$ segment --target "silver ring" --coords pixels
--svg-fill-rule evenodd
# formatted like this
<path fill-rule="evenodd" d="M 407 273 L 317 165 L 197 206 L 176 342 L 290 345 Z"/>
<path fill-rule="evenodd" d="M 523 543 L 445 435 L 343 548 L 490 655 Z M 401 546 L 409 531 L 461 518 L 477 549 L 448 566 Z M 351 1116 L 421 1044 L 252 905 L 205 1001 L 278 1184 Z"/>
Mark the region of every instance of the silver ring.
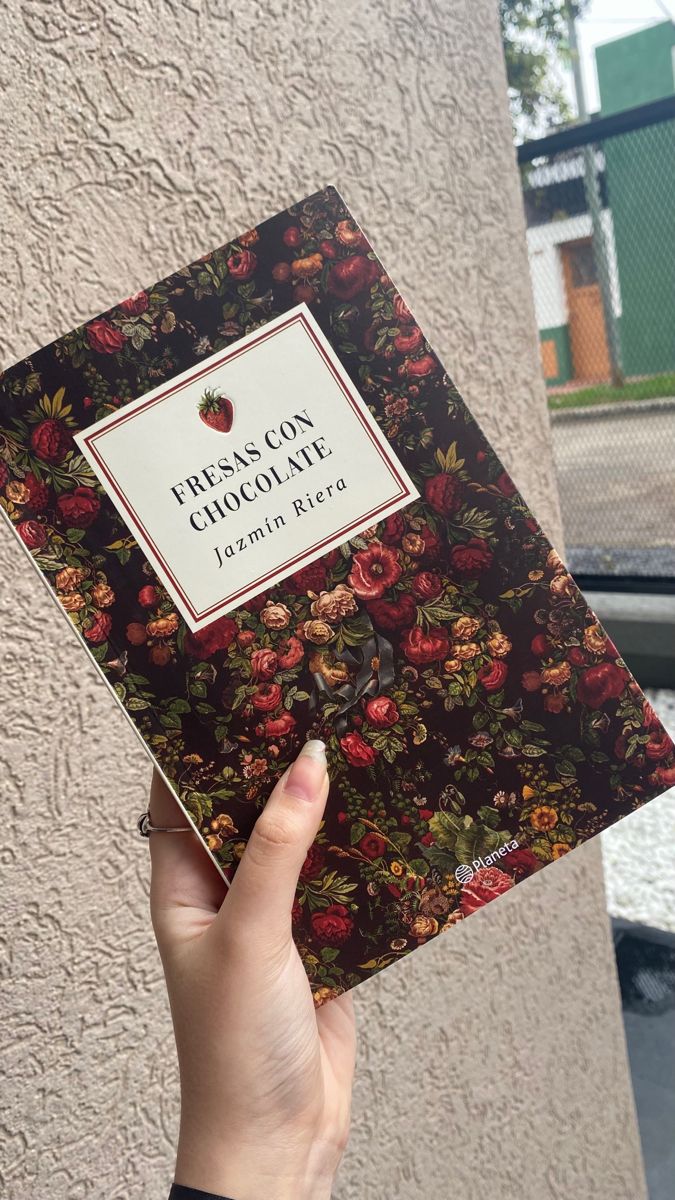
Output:
<path fill-rule="evenodd" d="M 186 832 L 193 832 L 193 826 L 163 827 L 156 826 L 152 824 L 149 809 L 139 816 L 137 827 L 139 835 L 144 838 L 148 838 L 152 833 L 161 832 L 171 833 Z"/>

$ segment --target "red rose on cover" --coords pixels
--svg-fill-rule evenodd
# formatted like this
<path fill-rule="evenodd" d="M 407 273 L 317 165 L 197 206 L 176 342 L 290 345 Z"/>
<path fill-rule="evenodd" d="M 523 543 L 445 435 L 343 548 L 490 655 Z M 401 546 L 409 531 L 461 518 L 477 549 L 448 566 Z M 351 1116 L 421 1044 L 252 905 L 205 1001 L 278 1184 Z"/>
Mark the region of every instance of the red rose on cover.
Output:
<path fill-rule="evenodd" d="M 411 586 L 414 593 L 420 598 L 424 600 L 434 600 L 441 594 L 443 586 L 441 578 L 435 572 L 427 571 L 423 571 L 414 576 L 411 582 Z"/>
<path fill-rule="evenodd" d="M 358 732 L 351 732 L 340 738 L 340 746 L 345 757 L 351 766 L 366 767 L 373 765 L 377 756 L 377 752 L 363 738 Z"/>
<path fill-rule="evenodd" d="M 504 868 L 513 874 L 516 880 L 528 877 L 544 865 L 528 847 L 520 847 L 511 851 L 500 860 Z"/>
<path fill-rule="evenodd" d="M 598 709 L 610 699 L 617 699 L 623 692 L 626 682 L 626 675 L 623 669 L 618 666 L 613 662 L 603 662 L 586 669 L 579 678 L 577 685 L 577 698 L 584 704 L 593 709 Z"/>
<path fill-rule="evenodd" d="M 24 483 L 28 490 L 29 494 L 29 505 L 36 511 L 43 511 L 47 506 L 49 499 L 49 487 L 42 481 L 38 480 L 34 474 L 30 471 L 25 478 Z"/>
<path fill-rule="evenodd" d="M 373 622 L 378 626 L 390 632 L 404 627 L 416 618 L 416 605 L 411 596 L 405 593 L 396 600 L 390 601 L 379 599 L 368 602 L 368 611 Z"/>
<path fill-rule="evenodd" d="M 399 580 L 402 572 L 396 551 L 378 542 L 373 542 L 364 550 L 359 551 L 353 556 L 352 570 L 348 578 L 349 584 L 360 599 L 376 599 L 382 597 L 385 591 Z"/>
<path fill-rule="evenodd" d="M 643 719 L 645 727 L 649 729 L 658 729 L 660 725 L 660 721 L 650 702 L 645 698 L 643 701 Z"/>
<path fill-rule="evenodd" d="M 675 787 L 675 766 L 669 767 L 663 767 L 659 766 L 654 773 L 659 784 L 666 788 Z"/>
<path fill-rule="evenodd" d="M 71 445 L 71 437 L 63 422 L 52 418 L 48 418 L 39 423 L 32 431 L 30 441 L 32 449 L 37 457 L 48 463 L 56 465 L 62 462 Z"/>
<path fill-rule="evenodd" d="M 424 543 L 423 558 L 427 561 L 433 562 L 437 560 L 440 554 L 442 545 L 440 537 L 427 525 L 423 525 L 419 531 Z"/>
<path fill-rule="evenodd" d="M 404 329 L 394 338 L 394 346 L 400 352 L 406 354 L 411 354 L 421 348 L 424 339 L 421 331 L 418 327 L 414 325 Z"/>
<path fill-rule="evenodd" d="M 84 629 L 84 637 L 93 644 L 99 644 L 103 642 L 108 638 L 112 625 L 112 618 L 108 613 L 100 612 L 95 615 L 88 628 Z"/>
<path fill-rule="evenodd" d="M 359 850 L 368 858 L 372 860 L 382 856 L 386 848 L 386 842 L 381 836 L 371 830 L 359 841 L 358 846 Z"/>
<path fill-rule="evenodd" d="M 156 588 L 152 585 L 147 585 L 139 590 L 138 597 L 138 601 L 141 606 L 145 608 L 152 608 L 156 606 L 158 602 L 158 593 Z"/>
<path fill-rule="evenodd" d="M 462 888 L 460 908 L 464 916 L 469 915 L 498 896 L 503 894 L 514 886 L 514 879 L 503 871 L 493 866 L 481 868 L 475 872 L 471 881 Z"/>
<path fill-rule="evenodd" d="M 399 711 L 395 703 L 389 696 L 377 696 L 369 699 L 365 706 L 365 713 L 370 724 L 377 728 L 388 728 L 399 720 Z"/>
<path fill-rule="evenodd" d="M 295 727 L 296 723 L 295 719 L 289 711 L 285 710 L 277 717 L 269 718 L 265 721 L 264 728 L 264 734 L 266 738 L 273 738 L 282 737 L 290 734 Z"/>
<path fill-rule="evenodd" d="M 577 666 L 582 666 L 587 663 L 588 659 L 585 653 L 578 646 L 574 646 L 567 652 L 567 661 L 571 664 Z"/>
<path fill-rule="evenodd" d="M 295 594 L 304 594 L 311 590 L 318 593 L 326 588 L 326 569 L 322 561 L 316 561 L 302 568 L 288 577 L 286 584 L 289 590 Z"/>
<path fill-rule="evenodd" d="M 277 708 L 282 698 L 282 690 L 280 685 L 273 682 L 268 682 L 260 685 L 252 696 L 252 705 L 258 710 L 264 712 L 270 712 Z"/>
<path fill-rule="evenodd" d="M 507 666 L 502 660 L 495 660 L 490 663 L 482 667 L 478 672 L 478 678 L 487 692 L 494 692 L 499 690 L 503 685 L 506 679 L 508 672 Z"/>
<path fill-rule="evenodd" d="M 344 944 L 352 933 L 353 921 L 349 915 L 348 910 L 343 904 L 333 904 L 322 910 L 316 911 L 311 918 L 312 931 L 317 939 L 322 943 L 329 946 L 338 947 Z"/>
<path fill-rule="evenodd" d="M 503 495 L 510 498 L 516 494 L 516 489 L 515 485 L 507 472 L 503 472 L 499 477 L 497 481 L 497 485 Z"/>
<path fill-rule="evenodd" d="M 417 359 L 407 359 L 399 369 L 399 373 L 411 377 L 423 377 L 433 372 L 436 367 L 436 361 L 432 356 L 427 354 Z"/>
<path fill-rule="evenodd" d="M 268 680 L 272 678 L 276 672 L 278 663 L 278 656 L 273 650 L 266 648 L 253 651 L 251 658 L 251 667 L 253 678 L 261 680 Z"/>
<path fill-rule="evenodd" d="M 102 353 L 115 353 L 122 349 L 127 339 L 121 331 L 117 329 L 104 317 L 89 323 L 86 328 L 87 338 L 93 350 Z"/>
<path fill-rule="evenodd" d="M 253 274 L 257 265 L 257 259 L 254 253 L 246 249 L 239 252 L 235 252 L 227 259 L 227 264 L 231 277 L 239 282 L 243 282 L 249 279 Z"/>
<path fill-rule="evenodd" d="M 432 626 L 426 631 L 420 626 L 415 626 L 407 631 L 401 644 L 402 649 L 406 657 L 412 662 L 419 665 L 434 662 L 447 656 L 449 649 L 449 638 L 445 629 L 438 626 Z"/>
<path fill-rule="evenodd" d="M 199 658 L 209 658 L 219 650 L 227 649 L 237 634 L 237 624 L 231 617 L 223 616 L 196 633 L 189 632 L 185 639 L 185 648 L 191 656 Z"/>
<path fill-rule="evenodd" d="M 426 501 L 436 513 L 446 516 L 451 515 L 457 511 L 461 504 L 461 484 L 454 475 L 447 473 L 440 473 L 428 479 L 425 484 L 424 493 Z"/>
<path fill-rule="evenodd" d="M 371 286 L 380 273 L 375 261 L 357 253 L 335 262 L 330 269 L 327 286 L 329 291 L 334 295 L 343 300 L 351 300 L 362 291 Z"/>
<path fill-rule="evenodd" d="M 648 758 L 657 761 L 668 756 L 673 750 L 673 743 L 668 735 L 665 731 L 661 733 L 653 732 L 645 748 L 645 752 Z"/>
<path fill-rule="evenodd" d="M 468 543 L 453 546 L 450 557 L 452 566 L 457 572 L 469 578 L 476 578 L 491 566 L 493 553 L 485 540 L 481 538 L 475 537 L 470 539 Z"/>
<path fill-rule="evenodd" d="M 546 636 L 542 633 L 535 635 L 531 642 L 531 647 L 532 653 L 539 657 L 546 657 L 552 650 L 551 644 Z"/>
<path fill-rule="evenodd" d="M 21 539 L 29 550 L 40 549 L 46 544 L 47 539 L 47 535 L 45 527 L 35 520 L 29 519 L 19 523 L 16 528 Z"/>
<path fill-rule="evenodd" d="M 304 881 L 316 879 L 319 873 L 325 864 L 326 857 L 324 848 L 314 842 L 310 847 L 299 874 L 299 878 Z"/>
<path fill-rule="evenodd" d="M 142 290 L 122 301 L 119 306 L 126 314 L 132 316 L 139 315 L 147 310 L 149 305 L 149 299 L 147 293 Z"/>
<path fill-rule="evenodd" d="M 381 541 L 388 545 L 394 545 L 399 544 L 403 536 L 405 529 L 405 524 L 401 514 L 398 512 L 387 517 L 384 522 L 381 537 Z"/>
<path fill-rule="evenodd" d="M 278 665 L 281 669 L 289 669 L 297 665 L 302 659 L 304 655 L 304 648 L 300 639 L 292 635 L 279 644 L 279 648 L 277 653 Z"/>
<path fill-rule="evenodd" d="M 85 486 L 79 486 L 72 492 L 60 495 L 57 501 L 58 512 L 65 524 L 69 527 L 84 529 L 88 528 L 96 519 L 100 510 L 100 501 L 92 488 Z"/>
<path fill-rule="evenodd" d="M 401 296 L 397 294 L 394 298 L 393 305 L 394 316 L 398 322 L 404 324 L 411 323 L 413 319 L 412 315 L 407 305 Z"/>

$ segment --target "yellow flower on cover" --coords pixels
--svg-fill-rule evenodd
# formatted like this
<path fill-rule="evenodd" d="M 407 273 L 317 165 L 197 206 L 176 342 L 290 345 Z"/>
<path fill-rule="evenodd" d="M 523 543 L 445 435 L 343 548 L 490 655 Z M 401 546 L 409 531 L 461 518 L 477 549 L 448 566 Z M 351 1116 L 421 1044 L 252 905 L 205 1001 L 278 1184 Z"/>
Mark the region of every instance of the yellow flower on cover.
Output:
<path fill-rule="evenodd" d="M 304 635 L 308 641 L 318 645 L 323 645 L 332 640 L 335 635 L 335 631 L 324 620 L 312 620 L 304 623 L 303 628 Z"/>
<path fill-rule="evenodd" d="M 468 640 L 475 634 L 480 627 L 481 623 L 477 618 L 466 616 L 462 616 L 453 622 L 451 626 L 451 632 L 454 637 L 460 640 Z"/>
<path fill-rule="evenodd" d="M 589 626 L 584 630 L 583 640 L 585 647 L 590 651 L 594 653 L 604 653 L 607 645 L 607 638 L 598 623 Z"/>
<path fill-rule="evenodd" d="M 571 670 L 570 665 L 566 662 L 562 662 L 542 669 L 541 676 L 543 682 L 558 687 L 569 681 L 571 674 Z"/>
<path fill-rule="evenodd" d="M 115 592 L 106 584 L 100 583 L 95 585 L 92 591 L 92 598 L 97 605 L 102 608 L 109 607 L 115 602 Z"/>
<path fill-rule="evenodd" d="M 424 938 L 432 936 L 438 932 L 439 926 L 438 921 L 432 917 L 418 914 L 414 919 L 409 928 L 410 934 L 417 938 Z"/>
<path fill-rule="evenodd" d="M 558 823 L 558 814 L 556 810 L 549 806 L 543 805 L 534 809 L 530 816 L 530 823 L 536 830 L 544 832 L 553 829 Z"/>
<path fill-rule="evenodd" d="M 291 271 L 296 277 L 303 278 L 308 278 L 318 273 L 322 269 L 323 259 L 320 254 L 315 253 L 306 257 L 294 260 L 291 265 Z"/>
<path fill-rule="evenodd" d="M 502 657 L 508 654 L 512 648 L 512 644 L 509 638 L 501 632 L 497 632 L 490 637 L 487 642 L 487 647 L 492 655 L 496 657 Z"/>

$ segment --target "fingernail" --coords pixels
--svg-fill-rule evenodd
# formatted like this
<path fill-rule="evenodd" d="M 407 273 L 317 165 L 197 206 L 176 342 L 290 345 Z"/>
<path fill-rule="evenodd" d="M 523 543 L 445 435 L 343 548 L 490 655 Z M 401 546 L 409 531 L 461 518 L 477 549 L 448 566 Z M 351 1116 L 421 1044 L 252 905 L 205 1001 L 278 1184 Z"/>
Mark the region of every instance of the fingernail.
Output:
<path fill-rule="evenodd" d="M 305 756 L 313 757 L 321 762 L 325 768 L 326 764 L 326 747 L 324 742 L 318 739 L 310 739 L 303 744 L 298 757 Z"/>
<path fill-rule="evenodd" d="M 289 769 L 284 786 L 284 792 L 300 799 L 308 801 L 312 801 L 319 798 L 326 769 L 326 761 L 325 746 L 323 742 L 317 739 L 311 739 L 304 744 L 297 758 Z"/>

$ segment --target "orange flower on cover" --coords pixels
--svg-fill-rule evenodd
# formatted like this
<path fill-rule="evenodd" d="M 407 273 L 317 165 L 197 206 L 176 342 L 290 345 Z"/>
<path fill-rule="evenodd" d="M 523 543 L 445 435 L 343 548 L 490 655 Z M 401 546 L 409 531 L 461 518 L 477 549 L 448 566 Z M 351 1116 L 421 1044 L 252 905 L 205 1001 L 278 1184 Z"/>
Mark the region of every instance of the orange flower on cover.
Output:
<path fill-rule="evenodd" d="M 558 814 L 556 810 L 550 806 L 542 805 L 534 809 L 530 816 L 530 823 L 537 831 L 546 832 L 554 828 L 558 823 Z"/>
<path fill-rule="evenodd" d="M 177 613 L 171 613 L 166 616 L 151 620 L 146 627 L 149 636 L 154 637 L 165 638 L 170 636 L 178 630 L 179 620 Z"/>
<path fill-rule="evenodd" d="M 303 258 L 297 259 L 291 263 L 291 270 L 292 274 L 299 278 L 308 278 L 316 274 L 321 271 L 323 263 L 322 255 L 315 253 Z"/>

